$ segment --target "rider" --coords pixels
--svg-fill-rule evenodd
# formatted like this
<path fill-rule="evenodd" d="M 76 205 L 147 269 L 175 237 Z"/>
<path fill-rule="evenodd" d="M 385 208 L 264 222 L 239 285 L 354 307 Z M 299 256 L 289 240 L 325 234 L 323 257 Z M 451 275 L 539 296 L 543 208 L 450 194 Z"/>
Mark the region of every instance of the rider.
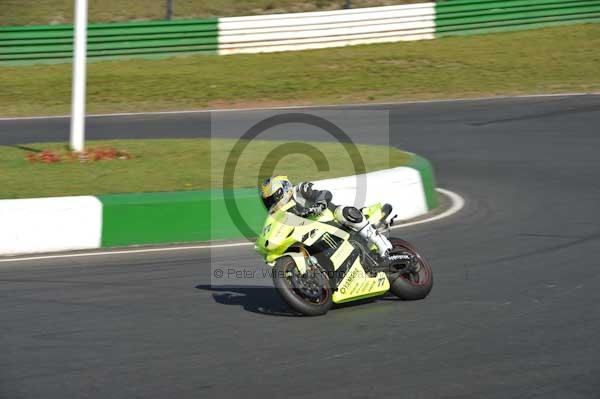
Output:
<path fill-rule="evenodd" d="M 274 212 L 293 201 L 293 205 L 285 210 L 301 217 L 307 217 L 320 214 L 327 208 L 333 211 L 336 221 L 354 230 L 370 244 L 374 244 L 377 248 L 379 255 L 385 257 L 392 246 L 390 242 L 385 236 L 381 235 L 367 219 L 360 210 L 352 206 L 335 206 L 331 202 L 333 196 L 330 191 L 313 189 L 313 183 L 304 182 L 294 187 L 287 176 L 277 176 L 266 179 L 260 187 L 261 198 L 269 212 Z M 385 204 L 384 211 L 388 216 L 391 211 L 391 206 Z"/>

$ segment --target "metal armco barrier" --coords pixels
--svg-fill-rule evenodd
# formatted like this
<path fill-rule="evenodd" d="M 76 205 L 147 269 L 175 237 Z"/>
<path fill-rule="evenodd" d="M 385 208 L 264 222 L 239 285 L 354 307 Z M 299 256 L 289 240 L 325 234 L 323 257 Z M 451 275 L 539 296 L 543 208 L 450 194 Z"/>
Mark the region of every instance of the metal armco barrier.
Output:
<path fill-rule="evenodd" d="M 600 0 L 447 0 L 436 2 L 319 12 L 238 17 L 200 20 L 186 20 L 101 24 L 90 24 L 88 31 L 88 60 L 137 57 L 152 58 L 181 54 L 227 54 L 287 51 L 335 47 L 358 44 L 430 39 L 446 36 L 497 32 L 575 23 L 600 22 Z M 0 64 L 28 64 L 48 62 L 70 62 L 72 55 L 72 25 L 57 25 L 50 26 L 0 27 Z"/>
<path fill-rule="evenodd" d="M 435 3 L 421 3 L 406 5 L 333 11 L 245 17 L 222 18 L 219 22 L 219 54 L 254 53 L 338 47 L 347 45 L 429 39 L 433 39 L 435 31 Z"/>
<path fill-rule="evenodd" d="M 600 22 L 600 0 L 448 0 L 436 2 L 436 37 L 444 36 L 498 32 L 575 23 L 594 22 Z"/>
<path fill-rule="evenodd" d="M 88 59 L 139 56 L 151 57 L 185 53 L 202 53 L 215 54 L 218 49 L 218 19 L 208 19 L 205 20 L 169 21 L 99 24 L 91 24 L 88 29 Z M 73 28 L 71 24 L 50 26 L 0 27 L 0 63 L 8 62 L 25 64 L 39 62 L 71 62 L 72 58 Z"/>

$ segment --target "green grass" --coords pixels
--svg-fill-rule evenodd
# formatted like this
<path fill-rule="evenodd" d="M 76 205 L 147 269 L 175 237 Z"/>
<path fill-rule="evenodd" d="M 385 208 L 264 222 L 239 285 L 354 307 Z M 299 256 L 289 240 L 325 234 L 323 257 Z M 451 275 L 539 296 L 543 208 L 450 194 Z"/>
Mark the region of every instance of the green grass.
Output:
<path fill-rule="evenodd" d="M 252 55 L 179 57 L 161 60 L 138 60 L 98 62 L 89 64 L 87 107 L 88 113 L 171 110 L 240 106 L 337 103 L 442 98 L 531 93 L 551 93 L 569 91 L 600 91 L 600 23 L 517 32 L 440 39 L 436 40 L 350 47 L 311 51 Z M 0 116 L 67 114 L 70 108 L 71 66 L 67 65 L 0 67 Z"/>
<path fill-rule="evenodd" d="M 174 19 L 250 15 L 269 13 L 300 12 L 339 9 L 344 6 L 345 0 L 173 0 L 174 6 Z M 17 25 L 71 23 L 73 18 L 73 0 L 39 0 L 35 1 L 11 0 L 0 0 L 0 25 Z M 105 22 L 139 20 L 153 20 L 166 18 L 166 0 L 103 0 L 101 1 L 90 1 L 88 5 L 89 21 L 94 22 Z M 426 0 L 352 0 L 353 8 L 408 3 L 421 2 Z"/>
<path fill-rule="evenodd" d="M 225 161 L 231 152 L 235 140 L 181 139 L 168 140 L 132 140 L 87 142 L 88 148 L 95 146 L 110 146 L 129 152 L 134 158 L 130 160 L 119 160 L 82 163 L 76 162 L 66 162 L 51 164 L 30 163 L 24 159 L 28 151 L 46 149 L 61 150 L 65 144 L 34 144 L 23 147 L 0 146 L 0 199 L 37 197 L 135 192 L 197 190 L 222 187 Z M 317 143 L 305 143 L 317 147 L 324 155 L 330 167 L 319 171 L 314 162 L 306 155 L 290 154 L 278 160 L 276 156 L 265 159 L 267 153 L 286 142 L 270 141 L 252 141 L 240 156 L 234 182 L 235 187 L 256 187 L 266 176 L 259 176 L 262 165 L 275 174 L 287 174 L 293 181 L 312 180 L 355 174 L 350 158 L 341 144 Z M 406 164 L 410 156 L 406 153 L 384 146 L 357 145 L 368 172 Z"/>

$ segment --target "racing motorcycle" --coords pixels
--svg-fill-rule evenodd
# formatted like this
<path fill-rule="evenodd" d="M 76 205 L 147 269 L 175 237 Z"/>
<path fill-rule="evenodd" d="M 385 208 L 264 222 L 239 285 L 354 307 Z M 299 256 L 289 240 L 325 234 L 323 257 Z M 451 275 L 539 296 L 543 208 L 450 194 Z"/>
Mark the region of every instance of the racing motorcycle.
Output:
<path fill-rule="evenodd" d="M 254 247 L 270 267 L 275 288 L 285 302 L 294 310 L 304 315 L 313 316 L 325 314 L 333 305 L 382 296 L 389 292 L 404 300 L 416 300 L 425 298 L 432 289 L 433 277 L 431 267 L 412 245 L 400 238 L 389 238 L 393 248 L 385 259 L 381 258 L 374 247 L 356 233 L 338 223 L 329 209 L 309 218 L 300 217 L 287 211 L 293 202 L 268 215 L 263 228 Z M 368 222 L 373 224 L 381 234 L 388 234 L 393 221 L 385 221 L 391 210 L 385 210 L 381 203 L 361 209 Z"/>

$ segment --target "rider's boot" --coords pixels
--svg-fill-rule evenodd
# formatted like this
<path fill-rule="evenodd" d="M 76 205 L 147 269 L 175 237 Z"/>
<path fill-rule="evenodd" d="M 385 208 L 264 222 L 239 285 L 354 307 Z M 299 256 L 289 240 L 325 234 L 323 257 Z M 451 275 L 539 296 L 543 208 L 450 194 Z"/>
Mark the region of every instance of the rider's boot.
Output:
<path fill-rule="evenodd" d="M 392 245 L 388 239 L 377 231 L 377 230 L 362 213 L 361 211 L 354 207 L 337 206 L 334 213 L 335 219 L 344 225 L 349 227 L 358 232 L 358 235 L 364 238 L 369 245 L 373 244 L 377 247 L 377 251 L 381 257 L 385 257 L 388 251 L 392 249 Z"/>
<path fill-rule="evenodd" d="M 386 257 L 388 252 L 393 248 L 392 244 L 385 236 L 381 234 L 376 230 L 374 226 L 367 222 L 357 233 L 366 240 L 369 244 L 373 244 L 377 247 L 377 251 L 382 258 Z"/>

